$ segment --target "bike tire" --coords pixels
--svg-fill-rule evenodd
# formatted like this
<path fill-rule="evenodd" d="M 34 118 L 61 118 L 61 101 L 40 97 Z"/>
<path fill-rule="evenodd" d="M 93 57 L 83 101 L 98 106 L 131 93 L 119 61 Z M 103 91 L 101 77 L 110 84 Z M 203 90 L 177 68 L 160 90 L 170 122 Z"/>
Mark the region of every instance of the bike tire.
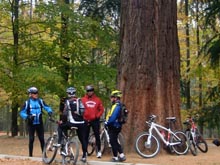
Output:
<path fill-rule="evenodd" d="M 141 157 L 146 158 L 150 158 L 155 157 L 158 153 L 160 149 L 160 144 L 157 138 L 153 135 L 151 137 L 151 141 L 150 145 L 147 145 L 147 140 L 149 136 L 149 133 L 147 132 L 143 132 L 139 134 L 135 140 L 135 149 L 136 151 Z"/>
<path fill-rule="evenodd" d="M 179 142 L 179 141 L 182 143 L 175 145 L 173 145 L 172 148 L 176 154 L 181 155 L 183 155 L 187 153 L 189 149 L 189 146 L 188 139 L 185 133 L 181 131 L 177 131 L 173 133 L 176 135 L 174 137 L 174 135 L 172 136 L 171 137 L 171 143 Z M 178 137 L 179 139 L 176 138 Z"/>
<path fill-rule="evenodd" d="M 74 138 L 72 139 L 71 140 L 67 142 L 68 149 L 67 154 L 68 152 L 67 156 L 62 155 L 62 165 L 65 165 L 66 163 L 76 165 L 78 159 L 79 153 L 79 144 L 77 139 Z"/>
<path fill-rule="evenodd" d="M 207 143 L 201 135 L 200 134 L 197 138 L 197 142 L 196 145 L 200 151 L 204 153 L 208 152 L 208 147 Z"/>
<path fill-rule="evenodd" d="M 53 162 L 54 158 L 55 158 L 57 153 L 58 147 L 55 147 L 54 144 L 57 144 L 57 138 L 49 137 L 46 141 L 46 142 L 43 149 L 42 159 L 45 164 L 49 164 Z"/>
<path fill-rule="evenodd" d="M 101 145 L 101 152 L 103 156 L 107 148 L 109 148 L 109 146 L 106 135 L 104 134 L 106 133 L 102 133 L 100 137 Z"/>
<path fill-rule="evenodd" d="M 193 141 L 193 139 L 190 131 L 186 131 L 186 135 L 188 139 L 189 149 L 191 153 L 193 156 L 197 156 L 197 147 Z"/>
<path fill-rule="evenodd" d="M 124 152 L 125 142 L 124 137 L 122 133 L 120 132 L 118 135 L 118 142 L 121 146 L 121 147 Z"/>
<path fill-rule="evenodd" d="M 93 133 L 89 135 L 88 142 L 87 152 L 88 156 L 91 156 L 94 152 L 96 148 L 96 142 L 94 133 Z"/>

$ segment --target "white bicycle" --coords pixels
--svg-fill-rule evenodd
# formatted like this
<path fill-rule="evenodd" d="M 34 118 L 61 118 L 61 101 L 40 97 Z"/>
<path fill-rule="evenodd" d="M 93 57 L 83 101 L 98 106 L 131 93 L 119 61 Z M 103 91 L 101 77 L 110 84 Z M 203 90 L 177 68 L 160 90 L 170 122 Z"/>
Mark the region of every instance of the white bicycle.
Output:
<path fill-rule="evenodd" d="M 156 123 L 155 120 L 156 116 L 152 115 L 149 117 L 149 121 L 146 121 L 147 125 L 148 123 L 149 128 L 148 132 L 143 132 L 138 135 L 135 142 L 135 148 L 137 153 L 141 156 L 145 158 L 151 158 L 156 156 L 160 150 L 161 146 L 159 139 L 161 139 L 164 144 L 168 147 L 169 147 L 171 151 L 175 152 L 176 154 L 181 155 L 185 154 L 188 152 L 189 146 L 185 133 L 181 131 L 177 131 L 173 132 L 170 128 L 170 124 L 171 122 L 175 122 L 176 118 L 175 117 L 171 117 L 165 118 L 170 121 L 169 122 L 169 128 L 167 128 L 163 126 Z"/>

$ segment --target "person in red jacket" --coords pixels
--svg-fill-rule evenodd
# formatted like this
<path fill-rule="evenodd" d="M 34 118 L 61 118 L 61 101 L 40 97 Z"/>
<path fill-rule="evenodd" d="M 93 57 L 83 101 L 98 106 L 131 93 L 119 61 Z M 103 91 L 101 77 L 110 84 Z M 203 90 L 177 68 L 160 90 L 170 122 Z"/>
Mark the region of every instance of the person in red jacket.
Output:
<path fill-rule="evenodd" d="M 87 147 L 88 145 L 88 139 L 90 132 L 90 128 L 91 126 L 95 135 L 97 151 L 97 158 L 101 158 L 102 155 L 101 150 L 101 144 L 99 132 L 100 132 L 100 118 L 102 115 L 104 111 L 104 108 L 101 99 L 95 95 L 94 91 L 94 87 L 92 85 L 88 85 L 87 87 L 86 85 L 86 95 L 82 98 L 82 102 L 84 105 L 85 109 L 83 117 L 86 123 L 87 127 L 86 131 Z"/>

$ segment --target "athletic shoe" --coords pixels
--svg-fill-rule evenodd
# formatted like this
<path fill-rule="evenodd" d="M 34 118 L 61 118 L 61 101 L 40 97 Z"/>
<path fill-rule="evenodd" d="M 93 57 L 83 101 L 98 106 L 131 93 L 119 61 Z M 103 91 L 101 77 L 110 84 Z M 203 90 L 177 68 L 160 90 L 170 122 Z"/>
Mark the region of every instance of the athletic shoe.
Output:
<path fill-rule="evenodd" d="M 101 158 L 102 157 L 102 153 L 99 151 L 97 154 L 97 158 Z"/>
<path fill-rule="evenodd" d="M 118 158 L 120 162 L 122 162 L 126 160 L 126 157 L 125 156 L 121 157 L 119 156 Z"/>
<path fill-rule="evenodd" d="M 85 163 L 86 163 L 87 159 L 86 161 L 86 157 L 83 157 L 79 160 L 81 161 Z"/>
<path fill-rule="evenodd" d="M 112 157 L 111 161 L 114 162 L 119 162 L 118 157 Z"/>

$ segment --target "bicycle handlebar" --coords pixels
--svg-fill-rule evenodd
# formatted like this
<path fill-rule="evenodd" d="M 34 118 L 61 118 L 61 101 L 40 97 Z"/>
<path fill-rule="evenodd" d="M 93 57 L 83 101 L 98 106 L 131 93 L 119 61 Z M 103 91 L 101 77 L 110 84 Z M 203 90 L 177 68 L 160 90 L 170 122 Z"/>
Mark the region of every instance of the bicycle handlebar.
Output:
<path fill-rule="evenodd" d="M 59 122 L 57 121 L 51 117 L 49 117 L 49 121 L 56 123 Z"/>
<path fill-rule="evenodd" d="M 69 121 L 70 123 L 75 124 L 82 124 L 86 122 L 82 121 L 78 121 L 73 120 Z M 49 119 L 50 121 L 58 124 L 60 122 L 58 121 L 57 121 L 51 117 L 49 117 Z"/>
<path fill-rule="evenodd" d="M 103 119 L 100 119 L 100 123 L 105 122 L 107 120 Z"/>

